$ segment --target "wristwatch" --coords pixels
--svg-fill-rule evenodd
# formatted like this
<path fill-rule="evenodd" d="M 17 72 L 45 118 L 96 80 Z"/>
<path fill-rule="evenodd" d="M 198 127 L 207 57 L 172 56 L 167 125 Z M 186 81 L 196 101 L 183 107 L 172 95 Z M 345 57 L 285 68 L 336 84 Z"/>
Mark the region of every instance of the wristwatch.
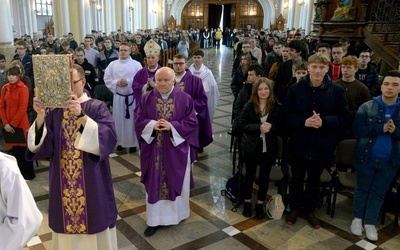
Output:
<path fill-rule="evenodd" d="M 84 117 L 86 114 L 83 109 L 82 109 L 80 114 L 76 116 L 78 119 Z"/>

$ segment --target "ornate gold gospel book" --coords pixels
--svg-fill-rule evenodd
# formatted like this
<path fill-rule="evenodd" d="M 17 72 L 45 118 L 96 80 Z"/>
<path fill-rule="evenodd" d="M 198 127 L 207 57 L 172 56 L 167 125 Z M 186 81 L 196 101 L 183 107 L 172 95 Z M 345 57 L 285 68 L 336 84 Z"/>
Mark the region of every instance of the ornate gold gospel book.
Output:
<path fill-rule="evenodd" d="M 42 102 L 45 107 L 61 108 L 65 107 L 65 103 L 69 98 L 69 96 L 72 92 L 71 88 L 72 74 L 72 67 L 73 63 L 71 55 L 32 55 L 35 85 L 35 94 Z"/>

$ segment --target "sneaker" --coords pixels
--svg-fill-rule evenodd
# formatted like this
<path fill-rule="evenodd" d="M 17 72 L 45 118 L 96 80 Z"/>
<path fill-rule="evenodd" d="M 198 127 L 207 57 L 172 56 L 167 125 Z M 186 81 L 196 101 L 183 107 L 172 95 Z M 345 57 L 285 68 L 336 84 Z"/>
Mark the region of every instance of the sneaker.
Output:
<path fill-rule="evenodd" d="M 265 217 L 264 206 L 263 204 L 256 204 L 255 208 L 256 218 L 259 219 L 263 219 Z"/>
<path fill-rule="evenodd" d="M 314 228 L 319 229 L 320 227 L 320 221 L 315 214 L 316 213 L 308 213 L 306 217 L 308 221 Z"/>
<path fill-rule="evenodd" d="M 377 231 L 374 225 L 365 225 L 366 236 L 368 240 L 372 241 L 376 241 L 378 240 L 378 236 Z"/>
<path fill-rule="evenodd" d="M 250 202 L 245 202 L 244 205 L 244 207 L 242 215 L 245 217 L 252 217 L 252 207 Z"/>
<path fill-rule="evenodd" d="M 362 236 L 362 233 L 364 229 L 363 229 L 362 225 L 362 221 L 359 219 L 353 219 L 352 223 L 351 224 L 350 229 L 352 234 L 358 236 Z"/>
<path fill-rule="evenodd" d="M 295 224 L 296 221 L 298 216 L 298 210 L 291 210 L 289 214 L 288 214 L 286 218 L 286 223 L 289 225 L 291 225 Z"/>

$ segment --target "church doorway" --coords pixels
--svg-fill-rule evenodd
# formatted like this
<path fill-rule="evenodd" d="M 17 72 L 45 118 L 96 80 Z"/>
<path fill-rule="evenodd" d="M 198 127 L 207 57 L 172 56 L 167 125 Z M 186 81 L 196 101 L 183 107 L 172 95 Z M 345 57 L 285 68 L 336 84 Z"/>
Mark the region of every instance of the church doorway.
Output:
<path fill-rule="evenodd" d="M 241 1 L 237 0 L 222 0 L 218 1 L 214 0 L 177 0 L 178 2 L 183 1 L 187 1 L 179 15 L 181 15 L 181 29 L 186 29 L 197 28 L 201 29 L 205 26 L 212 28 L 216 28 L 220 27 L 223 30 L 228 27 L 232 30 L 233 28 L 246 29 L 249 24 L 254 28 L 258 29 L 263 27 L 264 12 L 259 0 L 254 0 Z"/>
<path fill-rule="evenodd" d="M 209 4 L 209 8 L 208 15 L 210 17 L 208 20 L 208 27 L 216 29 L 216 28 L 220 27 L 222 31 L 226 27 L 230 28 L 231 26 L 231 16 L 232 4 L 220 5 L 222 4 Z"/>

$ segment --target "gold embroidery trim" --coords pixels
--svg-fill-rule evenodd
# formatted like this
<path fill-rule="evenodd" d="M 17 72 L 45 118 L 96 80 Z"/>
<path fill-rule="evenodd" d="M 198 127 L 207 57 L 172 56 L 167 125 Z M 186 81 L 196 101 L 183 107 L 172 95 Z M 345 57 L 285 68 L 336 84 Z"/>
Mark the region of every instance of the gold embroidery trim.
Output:
<path fill-rule="evenodd" d="M 160 173 L 160 190 L 158 190 L 158 194 L 159 200 L 167 200 L 169 196 L 169 191 L 163 159 L 162 154 L 163 146 L 164 142 L 164 132 L 158 132 L 156 139 L 156 148 L 157 146 L 156 154 L 156 158 L 155 167 Z M 170 120 L 173 116 L 174 105 L 172 97 L 165 100 L 161 98 L 157 98 L 156 110 L 157 114 L 157 119 L 161 119 Z M 170 132 L 165 132 L 166 134 Z"/>
<path fill-rule="evenodd" d="M 81 151 L 74 147 L 74 143 L 77 137 L 80 126 L 77 119 L 70 111 L 66 110 L 63 114 L 62 127 L 62 136 L 66 143 L 61 143 L 60 173 L 62 193 L 62 203 L 64 220 L 64 231 L 68 234 L 80 234 L 87 233 L 88 226 L 87 225 L 87 207 L 86 202 L 84 182 L 83 161 Z"/>

